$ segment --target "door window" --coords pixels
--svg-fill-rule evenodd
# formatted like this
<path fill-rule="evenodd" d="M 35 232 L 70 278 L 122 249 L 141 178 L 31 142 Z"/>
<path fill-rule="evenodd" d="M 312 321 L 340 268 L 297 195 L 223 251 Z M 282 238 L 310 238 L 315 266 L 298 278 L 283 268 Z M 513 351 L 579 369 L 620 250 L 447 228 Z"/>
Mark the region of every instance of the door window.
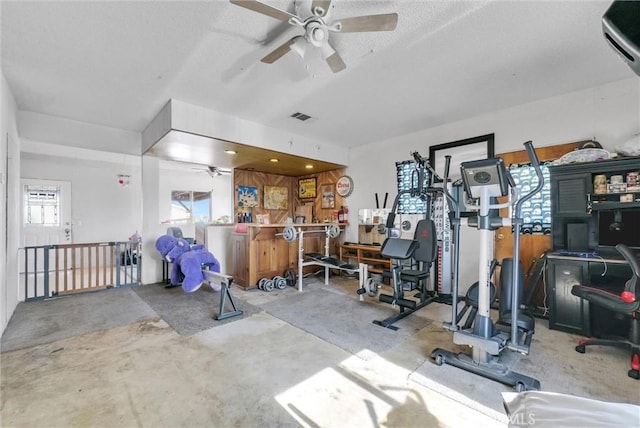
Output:
<path fill-rule="evenodd" d="M 25 205 L 24 216 L 24 222 L 25 226 L 56 227 L 60 227 L 60 190 L 58 187 L 25 185 L 24 190 Z"/>

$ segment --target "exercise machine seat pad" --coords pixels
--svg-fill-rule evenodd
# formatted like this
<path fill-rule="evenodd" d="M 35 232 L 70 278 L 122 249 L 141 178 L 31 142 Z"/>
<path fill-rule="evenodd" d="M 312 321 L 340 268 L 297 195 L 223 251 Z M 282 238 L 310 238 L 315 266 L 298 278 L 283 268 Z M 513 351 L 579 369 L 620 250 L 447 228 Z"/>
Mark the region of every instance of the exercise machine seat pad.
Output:
<path fill-rule="evenodd" d="M 399 238 L 387 238 L 384 242 L 379 253 L 384 257 L 404 260 L 411 258 L 418 246 L 418 242 L 414 240 L 403 239 Z"/>
<path fill-rule="evenodd" d="M 429 219 L 423 219 L 417 222 L 414 238 L 419 244 L 419 247 L 414 251 L 413 258 L 417 261 L 424 262 L 429 264 L 435 261 L 437 254 L 437 233 L 435 223 Z"/>

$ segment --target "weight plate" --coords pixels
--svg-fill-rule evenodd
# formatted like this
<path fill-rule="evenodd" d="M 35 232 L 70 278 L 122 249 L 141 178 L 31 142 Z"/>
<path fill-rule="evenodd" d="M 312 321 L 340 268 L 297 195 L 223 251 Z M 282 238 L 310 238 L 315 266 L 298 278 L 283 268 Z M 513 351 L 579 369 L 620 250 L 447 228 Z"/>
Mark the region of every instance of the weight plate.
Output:
<path fill-rule="evenodd" d="M 267 278 L 261 278 L 258 283 L 258 288 L 262 290 L 264 290 L 264 284 L 267 280 Z"/>
<path fill-rule="evenodd" d="M 269 279 L 265 281 L 264 286 L 265 291 L 271 292 L 274 288 L 274 281 Z"/>
<path fill-rule="evenodd" d="M 338 225 L 334 224 L 330 224 L 332 225 L 328 226 L 327 233 L 329 237 L 334 238 L 338 237 L 340 233 L 340 229 Z"/>
<path fill-rule="evenodd" d="M 296 240 L 297 234 L 296 228 L 292 226 L 289 226 L 285 227 L 282 234 L 284 239 L 288 242 L 292 242 Z"/>
<path fill-rule="evenodd" d="M 286 271 L 284 276 L 286 280 L 288 285 L 292 287 L 295 286 L 296 282 L 296 275 L 294 271 L 290 269 L 286 270 Z"/>
<path fill-rule="evenodd" d="M 377 296 L 379 287 L 378 283 L 371 278 L 368 278 L 365 285 L 365 289 L 366 289 L 369 296 L 373 297 Z"/>
<path fill-rule="evenodd" d="M 277 276 L 273 278 L 273 280 L 275 287 L 279 289 L 283 289 L 287 287 L 287 280 L 284 278 L 280 276 Z"/>

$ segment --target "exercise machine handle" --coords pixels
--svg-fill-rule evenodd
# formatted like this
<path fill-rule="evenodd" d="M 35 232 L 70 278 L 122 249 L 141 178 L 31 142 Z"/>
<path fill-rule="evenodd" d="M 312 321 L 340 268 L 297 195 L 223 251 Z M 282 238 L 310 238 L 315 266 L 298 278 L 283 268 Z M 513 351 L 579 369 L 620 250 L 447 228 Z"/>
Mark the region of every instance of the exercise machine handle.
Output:
<path fill-rule="evenodd" d="M 544 184 L 544 179 L 537 156 L 533 147 L 532 141 L 526 141 L 524 145 L 529 158 L 538 178 L 538 185 L 532 190 L 517 201 L 514 208 L 513 221 L 514 219 L 513 230 L 513 257 L 514 267 L 512 271 L 511 283 L 513 288 L 512 292 L 511 311 L 511 332 L 510 343 L 506 346 L 510 349 L 524 354 L 528 354 L 530 345 L 519 343 L 518 327 L 518 315 L 520 311 L 519 280 L 518 270 L 520 249 L 521 209 L 522 204 L 533 196 L 543 188 Z"/>
<path fill-rule="evenodd" d="M 526 150 L 532 167 L 534 168 L 536 175 L 538 179 L 538 185 L 532 190 L 528 193 L 522 197 L 517 200 L 515 207 L 515 215 L 519 217 L 522 204 L 526 201 L 532 197 L 541 190 L 544 186 L 544 179 L 538 158 L 531 140 L 524 143 L 524 145 Z"/>
<path fill-rule="evenodd" d="M 442 190 L 444 196 L 443 201 L 443 205 L 448 201 L 454 208 L 454 221 L 450 221 L 453 227 L 453 275 L 452 279 L 453 283 L 452 304 L 452 314 L 451 323 L 444 322 L 442 326 L 452 331 L 458 330 L 457 317 L 458 319 L 458 298 L 459 276 L 460 228 L 460 209 L 458 201 L 452 196 L 448 189 L 449 176 L 451 160 L 451 156 L 446 154 L 445 161 L 443 186 Z"/>
<path fill-rule="evenodd" d="M 442 190 L 445 196 L 454 209 L 456 219 L 459 218 L 459 204 L 457 200 L 451 194 L 448 189 L 449 173 L 450 172 L 451 156 L 446 154 L 445 159 L 445 168 L 444 173 L 443 188 Z"/>
<path fill-rule="evenodd" d="M 445 158 L 445 166 L 444 175 L 446 180 L 448 180 L 450 168 L 451 159 L 451 155 L 446 155 Z"/>

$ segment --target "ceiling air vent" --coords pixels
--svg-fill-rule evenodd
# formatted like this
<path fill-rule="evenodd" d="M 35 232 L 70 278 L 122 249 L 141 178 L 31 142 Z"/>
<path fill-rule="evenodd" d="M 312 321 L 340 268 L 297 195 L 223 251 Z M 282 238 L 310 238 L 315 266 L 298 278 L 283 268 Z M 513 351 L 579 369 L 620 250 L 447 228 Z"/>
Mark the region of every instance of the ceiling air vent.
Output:
<path fill-rule="evenodd" d="M 301 121 L 306 121 L 312 117 L 303 113 L 297 112 L 293 114 L 292 113 L 291 117 L 297 119 Z"/>

